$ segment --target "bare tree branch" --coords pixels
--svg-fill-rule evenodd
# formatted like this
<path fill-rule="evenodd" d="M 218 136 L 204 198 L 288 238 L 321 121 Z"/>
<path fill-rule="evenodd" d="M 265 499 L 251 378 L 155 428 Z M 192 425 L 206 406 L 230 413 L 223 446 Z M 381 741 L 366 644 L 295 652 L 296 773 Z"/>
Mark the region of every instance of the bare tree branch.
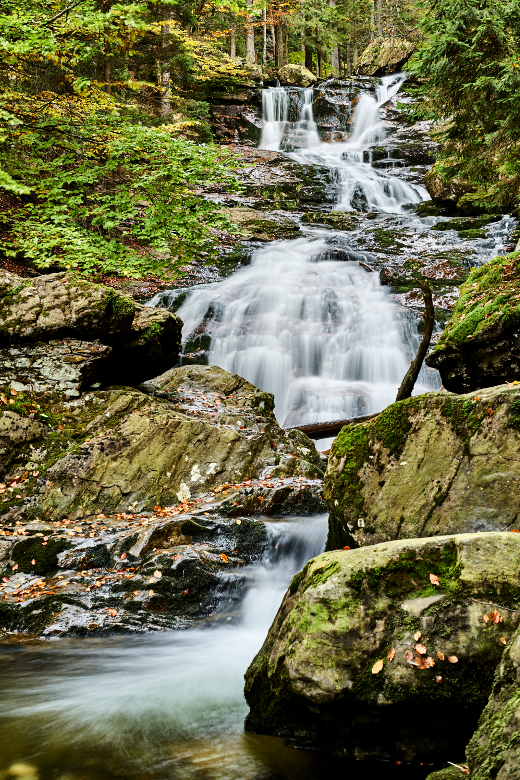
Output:
<path fill-rule="evenodd" d="M 431 287 L 424 281 L 418 281 L 418 285 L 424 293 L 425 312 L 424 315 L 424 333 L 416 355 L 402 381 L 395 400 L 399 401 L 410 398 L 426 353 L 430 344 L 434 323 L 434 310 Z"/>

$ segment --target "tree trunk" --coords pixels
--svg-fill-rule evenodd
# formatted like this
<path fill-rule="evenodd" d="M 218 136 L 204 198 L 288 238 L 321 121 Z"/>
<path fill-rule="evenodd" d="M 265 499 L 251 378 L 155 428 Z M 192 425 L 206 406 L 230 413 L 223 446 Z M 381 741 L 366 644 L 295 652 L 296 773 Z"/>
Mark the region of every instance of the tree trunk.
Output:
<path fill-rule="evenodd" d="M 262 58 L 262 62 L 265 64 L 267 61 L 267 25 L 266 21 L 267 17 L 267 11 L 265 3 L 262 10 L 262 23 L 263 41 Z"/>
<path fill-rule="evenodd" d="M 284 56 L 284 64 L 287 65 L 288 63 L 288 52 L 289 48 L 288 43 L 288 26 L 286 23 L 284 26 L 285 37 Z"/>
<path fill-rule="evenodd" d="M 354 37 L 353 48 L 352 69 L 353 72 L 355 72 L 357 64 L 358 56 L 358 46 L 357 33 Z"/>
<path fill-rule="evenodd" d="M 347 39 L 347 77 L 351 77 L 352 75 L 352 66 L 351 45 L 351 40 L 349 36 Z"/>
<path fill-rule="evenodd" d="M 247 63 L 256 63 L 256 58 L 254 36 L 254 29 L 251 16 L 246 14 L 245 40 L 246 58 Z M 253 0 L 246 0 L 246 3 L 251 9 L 253 4 Z"/>
<path fill-rule="evenodd" d="M 376 0 L 376 20 L 377 32 L 378 36 L 382 36 L 383 32 L 382 23 L 382 0 Z"/>
<path fill-rule="evenodd" d="M 283 48 L 282 27 L 280 21 L 276 27 L 276 39 L 275 60 L 275 64 L 277 68 L 281 68 L 283 65 Z"/>
<path fill-rule="evenodd" d="M 434 325 L 434 308 L 431 289 L 426 281 L 419 281 L 418 284 L 422 290 L 424 295 L 425 310 L 424 317 L 424 333 L 416 355 L 402 381 L 396 397 L 396 401 L 400 401 L 411 397 L 412 392 L 430 343 Z"/>
<path fill-rule="evenodd" d="M 105 89 L 108 94 L 112 94 L 111 77 L 111 63 L 107 48 L 104 60 L 104 73 Z"/>
<path fill-rule="evenodd" d="M 313 50 L 311 46 L 305 43 L 305 66 L 309 71 L 313 72 L 314 67 L 313 60 Z"/>
<path fill-rule="evenodd" d="M 333 48 L 332 46 L 331 55 L 331 65 L 334 76 L 339 76 L 339 52 L 338 45 L 337 42 Z M 336 4 L 336 0 L 329 0 L 329 7 L 334 8 Z M 337 27 L 334 27 L 334 31 L 337 32 Z"/>
<path fill-rule="evenodd" d="M 236 58 L 236 28 L 232 27 L 230 31 L 230 56 L 232 59 Z"/>
<path fill-rule="evenodd" d="M 160 109 L 160 116 L 164 117 L 169 114 L 171 109 L 170 92 L 170 72 L 169 65 L 161 62 L 159 67 L 160 79 L 160 86 L 162 87 Z M 169 44 L 168 38 L 170 31 L 170 26 L 168 22 L 171 18 L 170 12 L 166 10 L 162 30 L 162 34 L 161 47 L 165 50 Z"/>
<path fill-rule="evenodd" d="M 318 46 L 317 53 L 317 62 L 318 60 L 317 69 L 317 77 L 321 79 L 322 77 L 323 79 L 323 54 L 322 49 Z"/>

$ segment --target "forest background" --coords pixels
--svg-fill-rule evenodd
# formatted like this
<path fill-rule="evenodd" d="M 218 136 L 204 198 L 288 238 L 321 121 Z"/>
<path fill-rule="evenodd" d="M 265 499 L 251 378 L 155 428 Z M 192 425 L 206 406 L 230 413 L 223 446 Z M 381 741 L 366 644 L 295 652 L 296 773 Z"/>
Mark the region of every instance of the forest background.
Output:
<path fill-rule="evenodd" d="M 238 159 L 213 141 L 209 121 L 210 103 L 250 84 L 252 77 L 276 78 L 277 69 L 288 63 L 304 64 L 319 77 L 351 78 L 362 50 L 369 45 L 403 38 L 415 42 L 417 50 L 406 68 L 415 76 L 409 120 L 434 119 L 442 149 L 437 171 L 462 186 L 474 208 L 486 211 L 512 210 L 520 204 L 520 106 L 517 96 L 520 85 L 520 0 L 286 0 L 183 0 L 149 1 L 77 0 L 68 4 L 60 0 L 1 0 L 0 15 L 0 260 L 13 260 L 37 271 L 70 269 L 93 278 L 115 275 L 140 278 L 149 274 L 173 277 L 190 257 L 204 253 L 210 261 L 216 249 L 216 231 L 228 224 L 225 215 L 203 195 L 202 186 L 219 185 L 230 191 L 238 187 L 234 174 Z"/>

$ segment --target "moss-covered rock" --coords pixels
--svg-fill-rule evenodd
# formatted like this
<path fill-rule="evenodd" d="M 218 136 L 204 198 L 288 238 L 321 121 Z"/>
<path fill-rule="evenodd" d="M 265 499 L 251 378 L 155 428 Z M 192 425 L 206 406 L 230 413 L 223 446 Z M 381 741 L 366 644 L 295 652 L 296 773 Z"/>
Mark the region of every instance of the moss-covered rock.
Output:
<path fill-rule="evenodd" d="M 516 252 L 504 257 L 497 257 L 479 268 L 474 268 L 463 286 L 452 316 L 434 349 L 426 359 L 426 364 L 439 370 L 445 387 L 454 392 L 466 392 L 508 381 L 520 380 L 520 253 Z"/>
<path fill-rule="evenodd" d="M 285 85 L 307 87 L 314 83 L 316 80 L 316 76 L 303 65 L 291 63 L 280 68 L 278 72 L 278 78 L 281 83 Z"/>
<path fill-rule="evenodd" d="M 394 72 L 402 68 L 413 52 L 417 44 L 415 41 L 410 41 L 400 38 L 391 38 L 379 37 L 372 41 L 369 45 L 362 53 L 357 62 L 356 71 L 359 75 L 374 76 L 380 76 L 385 74 Z"/>
<path fill-rule="evenodd" d="M 473 780 L 519 780 L 520 771 L 520 630 L 508 641 L 508 646 L 497 669 L 493 688 L 489 702 L 480 719 L 477 730 L 467 747 L 467 758 Z"/>
<path fill-rule="evenodd" d="M 362 549 L 329 552 L 312 559 L 293 580 L 263 646 L 246 673 L 246 698 L 251 708 L 246 723 L 247 730 L 280 736 L 291 745 L 317 748 L 349 756 L 407 760 L 445 760 L 461 754 L 489 697 L 494 671 L 505 649 L 500 637 L 511 638 L 520 619 L 520 535 L 505 533 L 484 533 L 390 542 Z"/>
<path fill-rule="evenodd" d="M 269 241 L 281 239 L 288 239 L 297 237 L 302 234 L 298 225 L 291 219 L 274 216 L 270 218 L 266 218 L 264 214 L 255 209 L 243 208 L 235 208 L 225 210 L 228 216 L 232 222 L 240 227 L 244 236 L 252 239 L 263 241 Z"/>
<path fill-rule="evenodd" d="M 345 425 L 333 443 L 325 479 L 324 495 L 330 512 L 328 549 L 372 544 L 393 539 L 424 537 L 453 533 L 502 530 L 519 527 L 520 499 L 520 461 L 517 456 L 520 440 L 520 386 L 489 388 L 477 395 L 458 396 L 443 392 L 429 393 L 393 404 L 378 416 L 366 423 Z"/>
<path fill-rule="evenodd" d="M 82 280 L 64 272 L 25 279 L 3 270 L 0 274 L 0 347 L 49 342 L 53 340 L 75 339 L 90 342 L 97 340 L 112 348 L 109 360 L 104 360 L 99 370 L 103 380 L 134 384 L 162 371 L 176 363 L 180 352 L 182 322 L 177 316 L 163 309 L 154 309 L 140 305 L 112 288 Z"/>
<path fill-rule="evenodd" d="M 157 505 L 175 505 L 225 482 L 235 483 L 269 474 L 273 477 L 301 476 L 315 479 L 323 476 L 322 461 L 310 439 L 300 432 L 285 432 L 279 426 L 272 411 L 274 404 L 273 396 L 259 390 L 242 378 L 214 366 L 187 366 L 172 370 L 145 385 L 146 392 L 120 387 L 86 394 L 75 400 L 56 394 L 40 395 L 37 400 L 26 393 L 0 396 L 0 436 L 0 469 L 2 509 L 25 516 L 57 518 L 149 509 Z M 289 500 L 289 494 L 273 500 L 273 507 Z M 306 498 L 312 504 L 315 496 L 311 495 Z"/>

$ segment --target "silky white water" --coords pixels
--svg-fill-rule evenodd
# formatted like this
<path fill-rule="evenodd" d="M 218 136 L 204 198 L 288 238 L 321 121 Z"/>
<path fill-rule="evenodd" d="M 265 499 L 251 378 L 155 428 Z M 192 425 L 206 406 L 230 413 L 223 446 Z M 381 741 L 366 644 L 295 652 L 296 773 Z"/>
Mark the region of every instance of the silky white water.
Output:
<path fill-rule="evenodd" d="M 283 426 L 352 418 L 378 412 L 392 402 L 418 344 L 416 330 L 406 313 L 398 310 L 376 273 L 368 273 L 358 262 L 367 258 L 349 248 L 344 239 L 331 243 L 332 232 L 318 231 L 318 237 L 274 242 L 254 252 L 249 266 L 236 271 L 224 281 L 194 288 L 178 312 L 184 323 L 183 341 L 204 324 L 212 335 L 209 363 L 239 375 L 275 396 L 275 414 Z M 378 113 L 380 105 L 398 89 L 403 77 L 386 77 L 376 98 L 368 94 L 361 97 L 354 116 L 352 143 L 320 144 L 312 114 L 312 89 L 302 90 L 298 121 L 289 124 L 289 93 L 280 87 L 263 91 L 266 116 L 261 143 L 272 148 L 300 139 L 301 148 L 290 156 L 311 164 L 317 157 L 338 162 L 341 178 L 339 196 L 343 207 L 360 187 L 374 208 L 397 210 L 406 202 L 423 200 L 423 194 L 406 183 L 380 173 L 358 160 L 362 144 L 374 143 L 381 135 Z M 425 392 L 440 386 L 435 372 L 423 368 L 414 392 Z M 159 293 L 150 303 L 168 305 L 168 293 Z"/>
<path fill-rule="evenodd" d="M 49 769 L 71 772 L 66 778 L 108 780 L 114 767 L 116 777 L 157 778 L 251 780 L 265 776 L 272 761 L 277 772 L 286 767 L 283 777 L 317 778 L 306 759 L 281 746 L 278 740 L 263 740 L 243 733 L 243 720 L 248 710 L 243 697 L 243 674 L 260 648 L 292 577 L 310 558 L 323 551 L 327 530 L 327 515 L 267 522 L 271 542 L 262 562 L 234 573 L 224 593 L 229 592 L 229 605 L 224 597 L 221 620 L 216 626 L 139 637 L 62 642 L 51 651 L 39 648 L 9 655 L 9 667 L 0 664 L 0 772 L 15 761 L 29 761 L 39 772 Z M 300 775 L 298 766 L 305 766 L 305 775 Z M 239 582 L 232 588 L 233 576 Z"/>

